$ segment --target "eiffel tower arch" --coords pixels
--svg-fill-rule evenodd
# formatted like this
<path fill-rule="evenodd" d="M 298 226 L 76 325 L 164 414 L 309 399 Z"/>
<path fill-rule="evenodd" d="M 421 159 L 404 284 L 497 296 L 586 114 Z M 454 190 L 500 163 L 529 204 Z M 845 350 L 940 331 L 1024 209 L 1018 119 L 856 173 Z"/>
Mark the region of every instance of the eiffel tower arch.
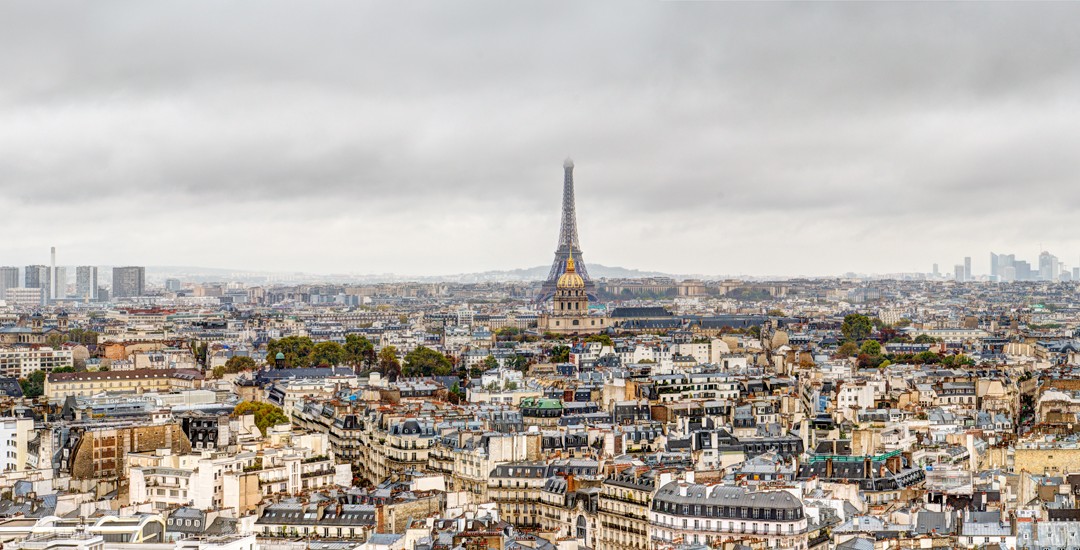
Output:
<path fill-rule="evenodd" d="M 555 294 L 557 280 L 565 272 L 568 258 L 573 258 L 577 273 L 584 279 L 586 285 L 585 290 L 590 300 L 595 301 L 596 297 L 595 285 L 589 276 L 579 243 L 576 216 L 573 172 L 574 164 L 568 157 L 564 163 L 564 180 L 561 222 L 558 243 L 551 269 L 537 297 L 538 303 L 550 300 Z"/>

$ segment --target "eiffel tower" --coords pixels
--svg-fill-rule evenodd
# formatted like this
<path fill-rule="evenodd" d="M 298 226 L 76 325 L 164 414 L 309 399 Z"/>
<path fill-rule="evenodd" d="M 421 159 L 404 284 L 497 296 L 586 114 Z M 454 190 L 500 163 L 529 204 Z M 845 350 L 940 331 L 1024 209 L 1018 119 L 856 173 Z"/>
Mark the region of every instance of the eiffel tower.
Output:
<path fill-rule="evenodd" d="M 578 274 L 586 281 L 586 292 L 590 300 L 596 300 L 595 285 L 591 280 L 584 262 L 579 244 L 576 217 L 573 174 L 574 164 L 572 160 L 568 158 L 564 163 L 564 180 L 560 234 L 554 260 L 549 274 L 537 298 L 538 303 L 550 300 L 554 295 L 558 278 L 565 272 L 568 258 L 572 257 Z"/>

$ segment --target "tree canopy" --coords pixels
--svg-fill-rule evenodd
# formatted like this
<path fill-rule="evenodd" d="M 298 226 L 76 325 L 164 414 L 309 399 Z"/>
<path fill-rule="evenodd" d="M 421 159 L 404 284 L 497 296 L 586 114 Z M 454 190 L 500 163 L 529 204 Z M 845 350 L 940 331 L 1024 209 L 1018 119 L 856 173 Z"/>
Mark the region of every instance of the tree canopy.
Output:
<path fill-rule="evenodd" d="M 446 356 L 435 350 L 421 346 L 406 354 L 402 374 L 407 377 L 420 376 L 446 376 L 451 374 L 453 370 L 453 364 Z"/>
<path fill-rule="evenodd" d="M 309 363 L 313 366 L 336 366 L 345 362 L 347 353 L 342 345 L 332 341 L 323 341 L 315 345 L 312 351 Z"/>
<path fill-rule="evenodd" d="M 555 363 L 564 363 L 569 361 L 570 347 L 563 345 L 557 345 L 551 348 L 551 361 Z"/>
<path fill-rule="evenodd" d="M 313 341 L 309 337 L 297 336 L 289 336 L 279 339 L 272 339 L 267 345 L 267 357 L 272 361 L 280 351 L 284 356 L 284 366 L 290 368 L 298 368 L 310 366 L 310 358 L 315 346 Z"/>
<path fill-rule="evenodd" d="M 868 338 L 872 332 L 873 324 L 870 318 L 864 315 L 858 314 L 848 314 L 844 319 L 841 329 L 844 339 L 847 341 L 858 343 Z"/>
<path fill-rule="evenodd" d="M 345 338 L 345 346 L 344 346 L 346 362 L 355 365 L 362 365 L 366 367 L 370 367 L 375 364 L 376 360 L 374 345 L 365 336 L 354 334 L 348 334 Z"/>
<path fill-rule="evenodd" d="M 846 342 L 839 347 L 836 352 L 836 356 L 840 358 L 845 358 L 852 357 L 859 353 L 859 349 L 858 345 L 853 342 L 848 341 L 850 342 Z"/>
<path fill-rule="evenodd" d="M 606 334 L 596 334 L 590 336 L 586 338 L 586 342 L 597 342 L 605 346 L 615 346 L 610 336 Z"/>
<path fill-rule="evenodd" d="M 254 414 L 255 423 L 265 437 L 266 436 L 268 427 L 280 424 L 289 423 L 290 419 L 285 415 L 282 409 L 270 403 L 245 401 L 236 406 L 233 412 L 233 417 L 239 417 L 248 414 Z"/>
<path fill-rule="evenodd" d="M 391 381 L 395 381 L 401 373 L 401 364 L 397 357 L 397 351 L 394 346 L 389 345 L 382 348 L 378 354 L 378 368 L 384 377 Z"/>
<path fill-rule="evenodd" d="M 24 397 L 29 398 L 35 398 L 44 394 L 44 385 L 46 374 L 40 370 L 36 370 L 28 377 L 19 379 L 19 381 Z"/>

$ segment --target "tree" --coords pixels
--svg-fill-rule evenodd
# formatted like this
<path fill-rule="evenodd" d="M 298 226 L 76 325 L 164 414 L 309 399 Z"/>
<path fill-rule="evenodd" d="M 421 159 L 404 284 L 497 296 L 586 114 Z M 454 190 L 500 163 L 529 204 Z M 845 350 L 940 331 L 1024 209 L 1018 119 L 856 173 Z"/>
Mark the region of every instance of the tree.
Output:
<path fill-rule="evenodd" d="M 881 347 L 880 343 L 874 340 L 866 340 L 860 348 L 860 353 L 864 353 L 872 356 L 881 354 L 882 347 Z"/>
<path fill-rule="evenodd" d="M 564 363 L 569 361 L 570 348 L 564 345 L 557 345 L 551 348 L 551 360 L 555 363 Z"/>
<path fill-rule="evenodd" d="M 932 344 L 937 343 L 937 339 L 933 337 L 926 334 L 920 334 L 914 339 L 914 343 L 919 344 Z"/>
<path fill-rule="evenodd" d="M 44 394 L 45 373 L 40 370 L 36 370 L 27 378 L 21 378 L 19 381 L 24 397 L 29 398 L 34 398 L 39 397 Z"/>
<path fill-rule="evenodd" d="M 219 379 L 223 377 L 226 373 L 226 366 L 218 366 L 213 368 L 211 375 L 212 378 Z"/>
<path fill-rule="evenodd" d="M 772 317 L 784 317 L 786 316 L 784 312 L 782 310 L 773 308 L 775 309 L 771 309 L 767 312 L 767 316 Z"/>
<path fill-rule="evenodd" d="M 859 314 L 849 314 L 844 319 L 841 330 L 845 340 L 858 343 L 868 338 L 872 331 L 873 325 L 869 317 Z"/>
<path fill-rule="evenodd" d="M 509 367 L 515 370 L 523 372 L 528 370 L 529 362 L 525 356 L 516 354 L 509 359 L 508 364 Z"/>
<path fill-rule="evenodd" d="M 355 365 L 361 365 L 369 367 L 375 364 L 376 356 L 373 344 L 365 336 L 354 334 L 347 334 L 345 340 L 345 346 L 346 362 Z"/>
<path fill-rule="evenodd" d="M 850 342 L 846 342 L 837 349 L 836 354 L 837 358 L 846 358 L 854 356 L 859 353 L 859 348 L 854 342 Z"/>
<path fill-rule="evenodd" d="M 54 333 L 49 335 L 46 339 L 46 346 L 53 348 L 58 348 L 66 342 L 67 340 L 63 334 L 58 333 Z"/>
<path fill-rule="evenodd" d="M 585 342 L 598 342 L 604 346 L 615 346 L 610 336 L 606 334 L 595 334 L 597 335 L 592 335 L 587 338 Z"/>
<path fill-rule="evenodd" d="M 450 360 L 444 355 L 435 350 L 420 346 L 405 355 L 405 362 L 402 370 L 402 374 L 407 377 L 422 376 L 446 376 L 451 374 L 453 370 L 453 366 Z"/>
<path fill-rule="evenodd" d="M 315 366 L 336 366 L 344 362 L 346 358 L 346 350 L 339 344 L 332 341 L 324 341 L 315 345 L 311 354 L 309 364 Z"/>
<path fill-rule="evenodd" d="M 397 351 L 394 346 L 388 345 L 380 350 L 378 354 L 378 367 L 384 377 L 391 381 L 396 381 L 401 372 L 401 365 L 397 357 Z"/>
<path fill-rule="evenodd" d="M 284 354 L 285 366 L 289 368 L 298 368 L 310 366 L 310 357 L 314 347 L 313 341 L 309 337 L 293 336 L 289 336 L 279 339 L 272 339 L 267 345 L 267 358 L 273 358 L 280 352 Z"/>
<path fill-rule="evenodd" d="M 935 364 L 939 362 L 941 358 L 938 354 L 930 351 L 925 351 L 914 355 L 913 360 L 916 364 Z"/>
<path fill-rule="evenodd" d="M 197 343 L 194 339 L 191 343 L 192 351 L 197 363 L 205 368 L 208 354 L 208 343 Z"/>
<path fill-rule="evenodd" d="M 233 417 L 239 417 L 248 414 L 254 415 L 255 423 L 265 438 L 268 428 L 275 425 L 289 423 L 289 419 L 280 408 L 270 403 L 245 401 L 236 406 L 233 412 Z"/>
<path fill-rule="evenodd" d="M 224 373 L 237 373 L 242 371 L 255 369 L 257 365 L 253 358 L 245 356 L 233 356 L 227 360 L 224 366 Z"/>
<path fill-rule="evenodd" d="M 79 328 L 75 328 L 68 331 L 67 336 L 67 341 L 72 342 L 76 342 L 85 345 L 93 345 L 97 344 L 98 338 L 98 333 L 93 331 Z"/>
<path fill-rule="evenodd" d="M 497 359 L 492 355 L 488 355 L 484 360 L 483 365 L 485 370 L 497 369 L 499 367 L 499 363 Z"/>

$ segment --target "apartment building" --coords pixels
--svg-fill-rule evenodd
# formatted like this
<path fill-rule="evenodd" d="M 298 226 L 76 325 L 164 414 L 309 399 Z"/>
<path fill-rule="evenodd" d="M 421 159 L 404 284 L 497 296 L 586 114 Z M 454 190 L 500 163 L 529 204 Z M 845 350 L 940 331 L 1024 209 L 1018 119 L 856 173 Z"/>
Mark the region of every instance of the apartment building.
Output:
<path fill-rule="evenodd" d="M 0 376 L 17 378 L 30 376 L 34 371 L 40 370 L 46 373 L 50 373 L 57 368 L 69 368 L 74 366 L 72 349 L 55 349 L 48 347 L 19 347 L 17 348 L 0 348 Z"/>
<path fill-rule="evenodd" d="M 105 392 L 122 393 L 168 392 L 201 387 L 203 375 L 197 371 L 177 369 L 135 369 L 137 370 L 119 371 L 64 373 L 51 373 L 45 379 L 45 396 L 53 403 L 60 403 L 69 396 L 89 396 Z"/>
<path fill-rule="evenodd" d="M 754 540 L 763 541 L 766 548 L 807 549 L 807 523 L 801 500 L 787 491 L 771 491 L 755 492 L 743 487 L 695 484 L 691 475 L 688 481 L 674 481 L 661 486 L 651 503 L 651 537 L 659 545 L 681 542 L 688 544 L 713 546 L 725 543 Z"/>
<path fill-rule="evenodd" d="M 650 544 L 649 513 L 653 495 L 658 487 L 670 480 L 670 475 L 661 476 L 648 468 L 628 468 L 606 477 L 602 484 L 598 502 L 598 510 L 597 535 L 594 542 L 596 550 L 646 550 Z"/>

